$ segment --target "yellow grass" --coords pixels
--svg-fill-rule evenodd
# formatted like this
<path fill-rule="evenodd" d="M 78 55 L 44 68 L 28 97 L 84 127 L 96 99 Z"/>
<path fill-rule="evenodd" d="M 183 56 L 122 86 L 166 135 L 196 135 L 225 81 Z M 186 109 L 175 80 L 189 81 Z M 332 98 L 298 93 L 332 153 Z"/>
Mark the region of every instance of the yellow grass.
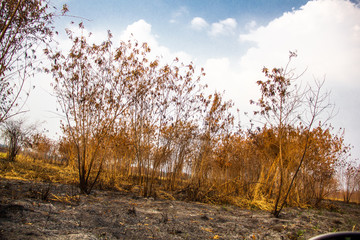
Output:
<path fill-rule="evenodd" d="M 253 209 L 257 209 L 269 211 L 273 210 L 273 204 L 268 201 L 267 201 L 264 199 L 250 200 L 245 198 L 239 197 L 230 197 L 228 200 L 229 203 L 236 206 L 244 208 Z"/>
<path fill-rule="evenodd" d="M 12 162 L 8 162 L 1 154 L 0 156 L 1 160 L 0 161 L 0 177 L 8 179 L 30 180 L 35 181 L 42 181 L 58 183 L 73 183 L 76 179 L 77 175 L 75 170 L 71 168 L 47 163 L 43 161 L 33 159 L 29 157 L 21 155 L 17 156 L 16 161 Z"/>
<path fill-rule="evenodd" d="M 54 201 L 70 204 L 77 203 L 75 202 L 79 202 L 80 198 L 80 196 L 78 195 L 69 195 L 67 194 L 63 196 L 59 195 L 51 194 L 50 199 Z"/>

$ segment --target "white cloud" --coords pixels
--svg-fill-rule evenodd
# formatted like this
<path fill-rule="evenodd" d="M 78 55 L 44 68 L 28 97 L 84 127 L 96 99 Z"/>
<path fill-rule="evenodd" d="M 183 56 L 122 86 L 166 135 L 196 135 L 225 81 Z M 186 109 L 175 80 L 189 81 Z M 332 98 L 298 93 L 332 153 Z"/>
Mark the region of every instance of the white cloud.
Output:
<path fill-rule="evenodd" d="M 228 18 L 215 23 L 214 22 L 211 26 L 211 29 L 209 33 L 209 34 L 213 36 L 224 35 L 230 35 L 235 33 L 235 30 L 237 26 L 237 23 L 235 19 L 233 18 Z"/>
<path fill-rule="evenodd" d="M 153 58 L 157 56 L 162 57 L 162 61 L 166 63 L 171 63 L 177 56 L 181 62 L 188 63 L 193 60 L 193 57 L 183 51 L 172 52 L 167 47 L 160 45 L 158 41 L 158 37 L 152 32 L 152 26 L 144 20 L 140 19 L 142 20 L 137 21 L 132 24 L 128 25 L 125 31 L 120 35 L 120 40 L 125 41 L 132 38 L 137 40 L 140 44 L 146 42 L 151 49 L 151 53 L 148 55 Z"/>
<path fill-rule="evenodd" d="M 347 1 L 337 0 L 324 0 L 322 1 L 311 1 L 297 11 L 289 12 L 271 22 L 266 27 L 261 27 L 256 30 L 244 35 L 240 35 L 240 41 L 251 41 L 255 43 L 256 47 L 251 48 L 241 60 L 242 66 L 258 66 L 275 64 L 277 66 L 286 60 L 286 55 L 289 50 L 297 50 L 299 54 L 299 63 L 304 68 L 309 67 L 309 72 L 318 76 L 327 75 L 330 81 L 341 81 L 341 83 L 355 83 L 360 75 L 360 68 L 355 66 L 360 62 L 360 35 L 358 26 L 360 26 L 360 9 L 356 7 L 351 3 Z"/>
<path fill-rule="evenodd" d="M 248 101 L 251 99 L 257 100 L 259 94 L 258 88 L 255 82 L 260 79 L 261 73 L 261 69 L 255 71 L 255 75 L 254 72 L 245 71 L 243 68 L 241 72 L 238 65 L 239 64 L 234 63 L 234 59 L 227 57 L 221 58 L 211 58 L 207 60 L 204 66 L 205 71 L 206 75 L 204 81 L 208 84 L 210 92 L 217 91 L 221 92 L 225 91 L 225 97 L 235 102 L 235 107 L 240 109 L 242 113 L 252 111 Z"/>
<path fill-rule="evenodd" d="M 127 26 L 126 30 L 122 32 L 120 36 L 120 40 L 126 41 L 131 38 L 135 38 L 138 42 L 146 42 L 150 45 L 157 44 L 156 36 L 151 33 L 152 26 L 144 20 L 142 19 L 141 19 Z"/>
<path fill-rule="evenodd" d="M 191 27 L 196 30 L 201 30 L 206 28 L 210 25 L 202 18 L 200 17 L 196 17 L 192 19 L 191 23 Z"/>
<path fill-rule="evenodd" d="M 237 21 L 233 18 L 226 18 L 228 19 L 217 21 L 219 22 L 212 23 L 209 30 L 208 29 L 208 33 L 210 36 L 229 35 L 233 35 L 235 32 L 237 25 Z M 192 19 L 191 24 L 191 28 L 192 28 L 199 31 L 207 29 L 209 27 L 209 23 L 204 19 L 200 17 L 196 17 Z M 257 23 L 254 21 L 248 24 L 252 24 L 252 26 Z"/>
<path fill-rule="evenodd" d="M 207 60 L 205 64 L 205 66 L 206 78 L 210 87 L 213 88 L 220 85 L 221 84 L 223 84 L 224 73 L 226 73 L 230 72 L 230 62 L 229 58 L 223 57 L 225 58 L 217 58 L 219 59 L 212 58 Z M 220 90 L 222 89 L 218 89 L 216 90 Z"/>

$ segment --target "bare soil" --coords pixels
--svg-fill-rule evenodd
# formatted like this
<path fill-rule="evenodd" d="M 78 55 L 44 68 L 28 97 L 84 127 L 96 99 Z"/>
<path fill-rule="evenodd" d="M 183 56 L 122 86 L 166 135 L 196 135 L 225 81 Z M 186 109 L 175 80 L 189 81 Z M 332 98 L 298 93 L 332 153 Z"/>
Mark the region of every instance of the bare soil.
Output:
<path fill-rule="evenodd" d="M 310 209 L 286 208 L 280 218 L 274 218 L 269 212 L 258 210 L 249 210 L 227 205 L 218 206 L 200 203 L 169 200 L 161 200 L 139 197 L 132 193 L 99 190 L 95 190 L 91 195 L 78 195 L 76 187 L 69 185 L 16 180 L 0 179 L 0 239 L 163 239 L 306 239 L 319 234 L 335 231 L 360 231 L 360 205 L 354 204 L 345 204 L 341 202 L 326 202 L 326 209 Z"/>

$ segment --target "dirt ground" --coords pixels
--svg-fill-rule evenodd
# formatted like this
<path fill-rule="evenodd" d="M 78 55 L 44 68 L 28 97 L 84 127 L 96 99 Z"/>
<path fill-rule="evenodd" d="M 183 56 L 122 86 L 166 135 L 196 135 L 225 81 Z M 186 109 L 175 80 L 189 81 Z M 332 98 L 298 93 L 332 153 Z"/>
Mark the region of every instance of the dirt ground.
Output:
<path fill-rule="evenodd" d="M 307 239 L 313 236 L 327 232 L 360 230 L 360 205 L 335 202 L 328 203 L 331 207 L 327 209 L 308 209 L 286 208 L 280 218 L 274 218 L 269 212 L 257 210 L 249 210 L 227 205 L 219 206 L 199 203 L 168 200 L 156 200 L 152 198 L 142 198 L 130 193 L 96 190 L 90 195 L 77 195 L 77 190 L 74 186 L 58 184 L 38 183 L 26 181 L 0 179 L 0 239 L 125 239 L 267 239 Z"/>

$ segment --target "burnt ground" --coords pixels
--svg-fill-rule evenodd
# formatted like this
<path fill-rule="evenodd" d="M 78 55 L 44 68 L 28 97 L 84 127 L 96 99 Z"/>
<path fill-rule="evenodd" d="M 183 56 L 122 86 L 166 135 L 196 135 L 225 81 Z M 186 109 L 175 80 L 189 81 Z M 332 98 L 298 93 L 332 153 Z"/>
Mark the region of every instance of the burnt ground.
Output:
<path fill-rule="evenodd" d="M 200 203 L 169 200 L 159 200 L 139 197 L 131 193 L 97 190 L 90 195 L 77 195 L 77 188 L 71 185 L 40 183 L 17 180 L 0 179 L 0 239 L 162 239 L 306 239 L 325 232 L 360 230 L 360 205 L 337 202 L 327 202 L 327 209 L 310 209 L 288 208 L 284 210 L 280 218 L 274 218 L 269 212 L 258 210 L 249 210 L 227 205 L 218 206 Z"/>

